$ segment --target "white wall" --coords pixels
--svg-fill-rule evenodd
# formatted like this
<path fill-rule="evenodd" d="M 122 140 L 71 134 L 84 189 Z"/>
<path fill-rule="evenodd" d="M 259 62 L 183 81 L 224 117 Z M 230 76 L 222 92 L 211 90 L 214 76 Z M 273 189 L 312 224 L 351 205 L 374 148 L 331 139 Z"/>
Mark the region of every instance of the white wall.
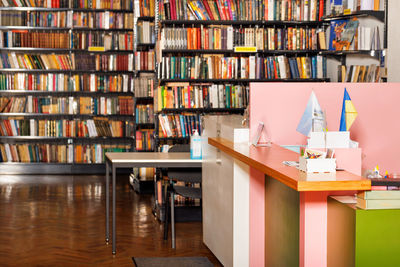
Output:
<path fill-rule="evenodd" d="M 388 0 L 388 44 L 387 55 L 386 60 L 387 58 L 388 76 L 388 82 L 400 82 L 400 26 L 399 22 L 400 10 L 400 0 Z"/>

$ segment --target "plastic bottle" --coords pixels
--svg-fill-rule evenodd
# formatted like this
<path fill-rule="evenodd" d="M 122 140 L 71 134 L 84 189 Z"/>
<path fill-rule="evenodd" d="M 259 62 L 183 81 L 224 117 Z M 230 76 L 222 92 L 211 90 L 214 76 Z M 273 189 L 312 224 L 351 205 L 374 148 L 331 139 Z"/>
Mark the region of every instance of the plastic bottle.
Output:
<path fill-rule="evenodd" d="M 191 159 L 202 159 L 202 155 L 201 138 L 198 133 L 196 129 L 190 139 L 190 151 Z"/>

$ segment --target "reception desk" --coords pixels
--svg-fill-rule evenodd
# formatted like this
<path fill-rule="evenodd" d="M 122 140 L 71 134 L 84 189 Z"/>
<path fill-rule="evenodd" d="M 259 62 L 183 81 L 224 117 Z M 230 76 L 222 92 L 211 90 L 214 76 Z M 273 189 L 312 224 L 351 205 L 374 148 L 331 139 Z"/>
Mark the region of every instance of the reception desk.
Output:
<path fill-rule="evenodd" d="M 220 137 L 208 139 L 208 143 L 226 156 L 249 167 L 248 179 L 259 179 L 260 173 L 265 180 L 255 190 L 263 190 L 265 196 L 263 200 L 264 212 L 261 216 L 252 209 L 260 199 L 254 199 L 250 193 L 249 198 L 249 266 L 299 266 L 316 267 L 327 266 L 327 197 L 333 191 L 371 190 L 370 180 L 345 171 L 339 171 L 333 174 L 307 174 L 296 169 L 282 164 L 283 161 L 298 161 L 299 154 L 274 144 L 270 147 L 256 147 L 241 143 L 241 145 Z M 263 246 L 253 246 L 261 241 L 263 242 Z M 258 254 L 256 260 L 252 255 Z M 258 240 L 252 240 L 255 236 Z"/>

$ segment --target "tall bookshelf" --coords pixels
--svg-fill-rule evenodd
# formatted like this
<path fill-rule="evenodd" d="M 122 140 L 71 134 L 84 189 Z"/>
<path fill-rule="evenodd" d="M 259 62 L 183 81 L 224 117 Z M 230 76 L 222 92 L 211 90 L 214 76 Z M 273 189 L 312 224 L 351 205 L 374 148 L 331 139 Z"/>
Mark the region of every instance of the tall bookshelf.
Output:
<path fill-rule="evenodd" d="M 161 0 L 157 3 L 159 11 L 158 22 L 160 26 L 158 41 L 158 74 L 159 86 L 155 95 L 155 108 L 160 119 L 156 125 L 157 144 L 189 141 L 190 132 L 187 136 L 180 126 L 182 134 L 177 134 L 175 129 L 168 132 L 163 126 L 176 129 L 181 118 L 172 119 L 177 113 L 181 117 L 186 114 L 190 115 L 243 113 L 248 104 L 249 82 L 329 82 L 326 72 L 326 56 L 321 54 L 320 35 L 325 33 L 325 24 L 321 19 L 324 14 L 324 1 L 203 1 Z M 304 2 L 314 2 L 308 8 L 304 9 Z M 187 125 L 185 120 L 182 124 Z"/>
<path fill-rule="evenodd" d="M 133 44 L 133 2 L 128 0 L 114 1 L 3 1 L 0 9 L 1 27 L 0 48 L 2 61 L 0 90 L 1 106 L 0 122 L 1 126 L 1 169 L 9 173 L 98 173 L 104 171 L 104 153 L 110 151 L 133 151 L 135 147 L 134 93 Z M 15 2 L 21 5 L 16 7 Z"/>
<path fill-rule="evenodd" d="M 143 1 L 135 0 L 134 32 L 135 40 L 135 101 L 136 139 L 136 152 L 149 152 L 154 151 L 154 109 L 153 98 L 156 85 L 155 50 L 156 37 L 155 10 L 155 0 Z"/>

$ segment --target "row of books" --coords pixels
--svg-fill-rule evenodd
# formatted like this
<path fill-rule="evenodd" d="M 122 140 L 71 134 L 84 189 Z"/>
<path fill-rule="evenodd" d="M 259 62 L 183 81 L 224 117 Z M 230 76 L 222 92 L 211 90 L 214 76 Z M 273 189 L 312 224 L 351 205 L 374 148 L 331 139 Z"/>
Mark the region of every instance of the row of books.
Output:
<path fill-rule="evenodd" d="M 70 46 L 74 49 L 89 49 L 92 47 L 104 47 L 104 50 L 133 50 L 133 33 L 131 32 L 124 33 L 116 32 L 101 32 L 98 31 L 94 32 L 72 32 L 72 42 Z M 69 47 L 69 43 L 66 43 L 67 47 Z"/>
<path fill-rule="evenodd" d="M 324 6 L 325 0 L 250 0 L 246 1 L 234 0 L 223 1 L 219 0 L 215 1 L 211 0 L 164 0 L 159 2 L 159 8 L 162 20 L 259 20 L 276 21 L 280 20 L 285 21 L 315 21 L 320 20 L 324 13 Z"/>
<path fill-rule="evenodd" d="M 197 198 L 185 197 L 181 195 L 175 194 L 174 197 L 174 201 L 175 205 L 194 206 L 202 207 L 201 206 L 201 199 Z M 193 187 L 200 188 L 202 184 L 198 183 L 191 183 L 182 181 L 178 181 L 173 185 L 176 186 L 189 187 Z"/>
<path fill-rule="evenodd" d="M 90 54 L 71 54 L 72 63 L 76 70 L 85 70 L 108 71 L 133 71 L 133 62 L 134 54 L 94 54 L 96 55 Z"/>
<path fill-rule="evenodd" d="M 127 152 L 131 150 L 131 145 L 119 144 L 114 145 L 94 144 L 71 144 L 67 145 L 51 144 L 0 144 L 0 162 L 12 162 L 31 163 L 35 162 L 48 163 L 105 163 L 105 152 Z"/>
<path fill-rule="evenodd" d="M 262 57 L 255 56 L 241 57 L 225 57 L 222 55 L 203 55 L 192 57 L 163 57 L 159 74 L 161 79 L 254 79 L 265 78 L 269 79 L 286 78 L 322 78 L 326 77 L 326 58 L 322 56 L 302 57 L 287 57 L 282 55 L 278 56 Z"/>
<path fill-rule="evenodd" d="M 124 96 L 114 97 L 71 97 L 73 96 L 65 97 L 34 97 L 31 95 L 20 97 L 0 97 L 0 112 L 5 113 L 28 113 L 61 114 L 83 114 L 106 115 L 113 115 L 117 114 L 122 115 L 133 115 L 133 98 Z"/>
<path fill-rule="evenodd" d="M 375 64 L 369 65 L 352 65 L 348 66 L 344 65 L 338 65 L 338 82 L 373 82 L 371 83 L 378 82 L 382 82 L 381 78 L 385 76 L 385 68 L 380 67 Z"/>
<path fill-rule="evenodd" d="M 136 107 L 136 113 L 135 111 L 136 119 L 136 123 L 140 124 L 143 123 L 154 123 L 154 111 L 153 104 L 137 104 Z"/>
<path fill-rule="evenodd" d="M 163 28 L 161 35 L 161 49 L 224 49 L 231 50 L 235 47 L 240 46 L 251 47 L 255 47 L 259 50 L 315 50 L 327 45 L 317 43 L 326 39 L 318 36 L 325 33 L 315 28 L 301 27 L 273 28 L 235 28 L 231 26 L 212 25 L 205 27 L 203 25 L 199 27 L 179 28 Z"/>
<path fill-rule="evenodd" d="M 276 56 L 262 59 L 256 62 L 256 78 L 260 77 L 268 79 L 291 79 L 289 78 L 298 79 L 322 79 L 327 77 L 327 63 L 326 58 L 322 56 L 300 57 L 294 57 Z"/>
<path fill-rule="evenodd" d="M 72 26 L 71 21 L 72 17 L 70 12 L 64 11 L 53 11 L 49 12 L 45 11 L 33 11 L 29 12 L 21 11 L 2 11 L 1 18 L 1 26 L 19 26 L 42 27 L 46 27 L 63 28 Z"/>
<path fill-rule="evenodd" d="M 197 131 L 200 135 L 202 131 L 202 127 L 200 115 L 180 115 L 176 114 L 174 115 L 158 114 L 158 118 L 161 130 L 159 134 L 159 138 L 176 137 L 187 137 L 191 136 L 194 132 L 194 130 L 198 130 Z"/>
<path fill-rule="evenodd" d="M 344 11 L 349 12 L 364 10 L 373 10 L 377 11 L 381 9 L 381 1 L 379 0 L 348 0 L 344 1 L 342 0 L 340 1 L 328 1 L 327 4 L 327 9 L 329 12 L 328 16 L 329 15 L 339 15 L 344 13 Z"/>
<path fill-rule="evenodd" d="M 58 11 L 46 12 L 48 11 L 33 11 L 28 13 L 24 11 L 2 11 L 1 22 L 1 26 L 23 26 L 36 27 L 63 28 L 81 27 L 85 28 L 112 29 L 133 29 L 133 13 L 121 13 L 109 11 L 101 12 L 94 12 L 84 11 L 80 12 Z"/>
<path fill-rule="evenodd" d="M 133 10 L 133 0 L 87 0 L 83 1 L 79 0 L 69 0 L 68 5 L 69 3 L 68 7 L 77 8 L 101 9 L 105 9 L 124 10 Z"/>
<path fill-rule="evenodd" d="M 35 55 L 23 54 L 17 54 L 12 52 L 7 54 L 3 53 L 0 58 L 0 67 L 4 68 L 21 69 L 44 69 L 65 70 L 69 70 L 74 69 L 72 61 L 70 55 L 56 54 L 39 54 Z"/>
<path fill-rule="evenodd" d="M 154 150 L 154 130 L 139 130 L 141 131 L 136 131 L 136 150 L 139 151 L 150 151 Z"/>
<path fill-rule="evenodd" d="M 0 67 L 4 68 L 19 69 L 32 69 L 55 70 L 85 70 L 108 71 L 133 71 L 133 54 L 79 54 L 75 56 L 75 54 L 68 55 L 64 54 L 21 54 L 12 52 L 7 54 L 1 54 L 0 61 Z"/>
<path fill-rule="evenodd" d="M 76 75 L 62 74 L 64 73 L 56 74 L 52 73 L 44 74 L 34 74 L 20 73 L 4 74 L 0 74 L 0 90 L 9 90 L 48 91 L 52 92 L 54 91 L 71 92 L 75 91 L 98 92 L 133 92 L 134 80 L 133 76 L 125 74 L 113 75 L 85 74 Z"/>
<path fill-rule="evenodd" d="M 138 21 L 137 24 L 137 43 L 140 44 L 153 44 L 156 42 L 155 29 L 155 24 L 154 22 L 144 21 Z"/>
<path fill-rule="evenodd" d="M 72 19 L 72 25 L 75 27 L 93 28 L 106 29 L 133 29 L 133 13 L 121 13 L 109 11 L 103 12 L 74 12 Z"/>
<path fill-rule="evenodd" d="M 226 84 L 214 84 L 210 85 L 162 86 L 158 86 L 155 102 L 157 112 L 165 108 L 172 108 L 176 109 L 185 108 L 242 108 L 248 106 L 249 94 L 249 86 Z"/>
<path fill-rule="evenodd" d="M 335 20 L 330 23 L 330 35 L 329 50 L 334 50 L 338 51 L 347 50 L 382 50 L 382 43 L 380 31 L 378 26 L 369 27 L 367 26 L 361 26 L 357 19 L 342 19 L 340 20 Z"/>
<path fill-rule="evenodd" d="M 151 51 L 137 51 L 134 53 L 135 57 L 135 70 L 155 70 L 155 55 L 154 50 L 149 50 Z"/>
<path fill-rule="evenodd" d="M 155 0 L 140 0 L 135 3 L 135 12 L 137 17 L 154 17 L 155 15 Z"/>
<path fill-rule="evenodd" d="M 89 49 L 92 47 L 104 47 L 104 50 L 133 50 L 133 36 L 132 32 L 127 33 L 107 32 L 72 32 L 72 43 L 70 40 L 70 33 L 61 32 L 25 31 L 0 31 L 0 47 L 10 48 L 13 47 L 51 48 L 80 49 Z"/>
<path fill-rule="evenodd" d="M 64 48 L 66 49 L 70 47 L 70 41 L 69 34 L 65 32 L 54 32 L 32 31 L 0 31 L 0 47 L 3 48 L 19 47 L 38 48 Z"/>
<path fill-rule="evenodd" d="M 134 79 L 134 91 L 135 97 L 153 97 L 154 95 L 155 81 L 155 75 L 153 74 L 147 74 L 145 73 L 140 76 Z"/>
<path fill-rule="evenodd" d="M 88 0 L 84 1 L 78 0 L 49 0 L 51 1 L 45 0 L 3 0 L 0 2 L 0 6 L 5 7 L 30 7 L 53 8 L 80 8 L 103 9 L 113 9 L 120 10 L 118 9 L 129 10 L 133 10 L 133 0 Z"/>
<path fill-rule="evenodd" d="M 3 120 L 0 120 L 0 136 L 26 136 L 49 137 L 130 137 L 134 135 L 135 130 L 133 121 L 127 122 L 128 121 L 108 120 L 101 119 L 89 120 L 45 120 L 31 119 L 27 120 L 11 119 L 7 119 Z"/>

